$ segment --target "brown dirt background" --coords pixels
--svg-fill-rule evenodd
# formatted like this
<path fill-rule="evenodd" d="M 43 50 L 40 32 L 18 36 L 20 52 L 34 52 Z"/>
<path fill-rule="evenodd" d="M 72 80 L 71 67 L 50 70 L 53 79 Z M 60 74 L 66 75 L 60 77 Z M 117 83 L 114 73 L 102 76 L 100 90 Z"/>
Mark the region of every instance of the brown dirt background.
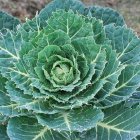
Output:
<path fill-rule="evenodd" d="M 99 5 L 103 6 L 110 7 L 119 11 L 124 17 L 128 26 L 132 28 L 140 35 L 140 0 L 81 0 L 87 5 Z M 26 17 L 28 18 L 32 18 L 36 13 L 36 11 L 40 11 L 47 3 L 51 1 L 52 0 L 0 0 L 0 10 L 3 10 L 19 18 L 23 21 L 24 21 Z"/>

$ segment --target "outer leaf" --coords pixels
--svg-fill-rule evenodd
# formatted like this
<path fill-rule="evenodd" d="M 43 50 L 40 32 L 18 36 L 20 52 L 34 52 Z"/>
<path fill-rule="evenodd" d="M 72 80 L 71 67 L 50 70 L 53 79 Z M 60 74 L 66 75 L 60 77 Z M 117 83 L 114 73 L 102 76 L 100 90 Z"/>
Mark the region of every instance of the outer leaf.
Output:
<path fill-rule="evenodd" d="M 27 94 L 24 94 L 23 91 L 17 88 L 16 87 L 14 83 L 12 82 L 8 82 L 6 86 L 7 90 L 9 93 L 9 95 L 12 101 L 16 102 L 18 105 L 17 107 L 20 109 L 25 109 L 29 110 L 27 111 L 32 110 L 37 113 L 43 113 L 47 114 L 45 113 L 49 114 L 56 113 L 59 111 L 54 109 L 56 108 L 51 107 L 50 105 L 50 101 L 47 100 L 48 97 L 46 97 L 48 96 L 44 97 L 43 101 L 42 99 L 34 99 L 32 96 L 32 91 L 29 96 L 28 94 L 30 93 Z M 37 94 L 34 90 L 33 94 Z"/>
<path fill-rule="evenodd" d="M 140 84 L 140 65 L 131 65 L 129 66 L 128 66 L 124 69 L 119 77 L 119 81 L 115 89 L 111 92 L 110 92 L 109 96 L 102 101 L 98 105 L 103 107 L 107 107 L 108 105 L 108 107 L 121 102 L 122 101 L 124 101 L 129 98 L 132 94 L 136 92 L 137 88 L 139 88 Z"/>
<path fill-rule="evenodd" d="M 16 116 L 22 113 L 23 112 L 17 109 L 18 104 L 11 101 L 9 96 L 8 96 L 7 92 L 5 88 L 5 85 L 6 79 L 4 78 L 0 75 L 0 113 L 2 114 L 10 117 L 11 116 Z"/>
<path fill-rule="evenodd" d="M 21 44 L 21 38 L 20 34 L 16 35 L 14 32 L 10 31 L 9 31 L 4 35 L 0 35 L 0 65 L 1 69 L 0 70 L 2 75 L 9 78 L 10 77 L 9 74 L 10 76 L 9 72 L 12 71 L 13 71 L 14 63 L 14 62 L 18 61 L 19 57 L 18 51 L 20 50 Z"/>
<path fill-rule="evenodd" d="M 49 33 L 59 29 L 67 33 L 72 41 L 75 39 L 84 37 L 93 36 L 96 43 L 101 44 L 103 44 L 105 40 L 105 32 L 103 26 L 103 24 L 101 20 L 98 20 L 94 18 L 90 19 L 91 18 L 86 18 L 79 14 L 78 13 L 76 14 L 71 10 L 70 10 L 67 12 L 61 10 L 57 10 L 59 11 L 53 13 L 51 17 L 47 20 L 47 28 L 46 28 Z"/>
<path fill-rule="evenodd" d="M 55 0 L 53 1 L 49 4 L 43 9 L 41 11 L 39 15 L 39 19 L 41 20 L 41 24 L 44 26 L 45 25 L 45 21 L 51 16 L 52 12 L 56 11 L 58 9 L 63 9 L 67 11 L 70 9 L 71 9 L 75 12 L 83 13 L 84 11 L 84 7 L 83 3 L 78 0 Z"/>
<path fill-rule="evenodd" d="M 33 118 L 23 117 L 16 117 L 14 118 L 13 118 L 9 121 L 7 131 L 8 135 L 10 138 L 10 140 L 70 140 L 66 134 L 66 136 L 60 133 L 53 131 L 50 129 L 46 127 L 44 127 L 38 124 L 37 120 Z"/>
<path fill-rule="evenodd" d="M 13 68 L 10 73 L 11 80 L 15 82 L 18 88 L 21 88 L 19 89 L 26 91 L 27 93 L 30 89 L 31 80 L 30 75 L 29 75 L 27 66 L 25 62 L 21 59 L 18 61 L 19 62 L 15 64 L 16 68 Z"/>
<path fill-rule="evenodd" d="M 65 9 L 63 10 L 68 11 L 70 9 L 76 13 L 77 12 L 83 14 L 84 14 L 84 9 L 85 7 L 83 3 L 78 0 L 53 0 L 52 2 L 47 5 L 46 6 L 44 9 L 42 9 L 40 13 L 32 20 L 27 20 L 27 23 L 24 24 L 23 27 L 26 31 L 32 30 L 33 31 L 37 31 L 41 26 L 41 28 L 46 26 L 46 23 L 48 22 L 46 22 L 48 19 L 52 14 L 54 12 L 59 9 Z"/>
<path fill-rule="evenodd" d="M 104 84 L 102 89 L 99 91 L 95 97 L 97 98 L 97 102 L 101 101 L 102 100 L 106 97 L 110 95 L 108 94 L 113 91 L 111 90 L 114 90 L 116 85 L 117 85 L 118 81 L 118 78 L 121 73 L 121 72 L 124 68 L 124 66 L 120 66 L 120 63 L 118 59 L 117 60 L 117 56 L 116 51 L 112 50 L 111 46 L 105 46 L 106 50 L 107 59 L 106 57 L 107 64 L 106 64 L 104 69 L 102 73 L 102 76 L 99 78 L 98 78 L 100 81 L 100 78 L 104 80 L 106 80 L 105 84 Z"/>
<path fill-rule="evenodd" d="M 0 11 L 0 29 L 2 32 L 3 34 L 6 30 L 4 29 L 7 29 L 14 30 L 19 23 L 20 25 L 20 21 L 16 18 L 2 11 Z"/>
<path fill-rule="evenodd" d="M 138 52 L 140 48 L 140 41 L 136 35 L 129 29 L 128 29 L 125 27 L 116 27 L 113 25 L 108 25 L 107 27 L 106 25 L 106 30 L 107 36 L 111 41 L 113 48 L 118 54 L 118 58 L 123 64 L 121 65 L 125 66 L 126 63 L 127 65 L 125 69 L 124 69 L 118 79 L 119 83 L 117 85 L 115 90 L 111 92 L 109 97 L 108 97 L 102 102 L 101 103 L 104 107 L 112 105 L 115 103 L 119 103 L 121 101 L 128 99 L 136 90 L 139 86 L 140 78 L 139 76 L 140 72 L 140 66 L 136 64 L 139 63 L 140 55 Z M 134 64 L 135 62 L 135 66 Z"/>
<path fill-rule="evenodd" d="M 49 115 L 37 115 L 37 118 L 40 124 L 48 126 L 48 127 L 58 131 L 65 131 L 63 130 L 70 131 L 76 131 L 81 132 L 89 129 L 95 127 L 97 122 L 101 121 L 103 119 L 104 115 L 101 110 L 97 109 L 93 107 L 88 106 L 86 107 L 81 108 L 72 110 L 68 112 L 63 112 L 59 114 Z"/>
<path fill-rule="evenodd" d="M 65 132 L 57 132 L 50 129 L 46 127 L 39 125 L 36 119 L 32 118 L 24 117 L 16 117 L 11 119 L 8 124 L 8 134 L 10 138 L 10 140 L 26 140 L 24 139 L 31 140 L 86 140 L 94 140 L 95 136 L 95 130 L 94 132 L 90 130 L 87 132 L 80 133 L 76 133 L 72 132 L 73 133 Z M 3 139 L 6 140 L 8 139 Z"/>
<path fill-rule="evenodd" d="M 6 126 L 5 125 L 1 125 L 0 123 L 0 140 L 10 140 L 6 132 Z"/>
<path fill-rule="evenodd" d="M 125 105 L 129 107 L 132 107 L 133 105 L 140 104 L 140 89 L 139 89 L 134 93 L 133 94 L 127 101 L 126 99 Z"/>
<path fill-rule="evenodd" d="M 67 12 L 66 12 L 63 10 L 59 10 L 55 12 L 54 12 L 50 18 L 49 18 L 47 23 L 49 27 L 48 26 L 49 30 L 54 30 L 54 31 L 59 29 L 67 33 L 71 39 L 72 40 L 76 38 L 81 37 L 91 36 L 93 34 L 92 29 L 92 24 L 90 23 L 91 24 L 86 23 L 85 18 L 80 15 L 76 14 L 71 10 Z"/>
<path fill-rule="evenodd" d="M 86 8 L 87 11 L 85 12 L 88 16 L 98 18 L 96 19 L 101 19 L 103 21 L 104 25 L 107 25 L 113 23 L 117 26 L 123 26 L 125 23 L 123 17 L 116 11 L 110 8 L 107 8 L 98 6 L 94 6 L 92 7 Z"/>
<path fill-rule="evenodd" d="M 115 49 L 118 54 L 118 59 L 124 64 L 129 64 L 127 65 L 131 64 L 138 63 L 140 62 L 140 39 L 136 36 L 132 30 L 125 27 L 126 26 L 120 27 L 121 26 L 116 27 L 112 24 L 107 26 L 106 27 L 105 29 L 107 37 L 108 38 L 112 41 L 111 42 L 113 49 Z"/>
<path fill-rule="evenodd" d="M 23 112 L 17 108 L 19 106 L 15 103 L 9 102 L 9 104 L 1 105 L 0 108 L 0 113 L 2 113 L 2 114 L 10 117 L 14 116 L 18 116 L 22 114 L 24 114 L 24 112 Z"/>
<path fill-rule="evenodd" d="M 105 112 L 105 119 L 101 122 L 97 123 L 97 127 L 96 130 L 97 135 L 96 139 L 99 140 L 126 140 L 131 140 L 136 137 L 136 136 L 140 134 L 140 106 L 137 106 L 139 107 L 133 109 L 129 108 L 125 108 L 123 105 L 119 105 L 111 108 L 106 109 Z"/>

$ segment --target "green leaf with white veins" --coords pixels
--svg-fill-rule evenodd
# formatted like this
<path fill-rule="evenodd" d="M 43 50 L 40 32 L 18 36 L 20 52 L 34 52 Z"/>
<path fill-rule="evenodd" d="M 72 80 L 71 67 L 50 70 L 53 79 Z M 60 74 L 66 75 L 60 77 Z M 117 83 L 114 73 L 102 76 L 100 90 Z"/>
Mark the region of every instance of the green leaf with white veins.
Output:
<path fill-rule="evenodd" d="M 110 91 L 110 96 L 107 97 L 97 105 L 100 107 L 104 107 L 102 108 L 106 107 L 105 108 L 116 104 L 122 101 L 126 101 L 124 100 L 129 99 L 130 96 L 132 96 L 133 92 L 134 94 L 139 87 L 140 85 L 140 65 L 129 65 L 131 66 L 126 66 L 126 68 L 122 71 L 120 76 L 119 77 L 119 81 L 115 89 L 111 92 Z"/>
<path fill-rule="evenodd" d="M 38 15 L 34 18 L 32 20 L 28 20 L 28 23 L 24 23 L 23 28 L 27 31 L 31 30 L 35 31 L 36 30 L 37 32 L 39 25 L 42 28 L 46 26 L 47 22 L 46 21 L 51 17 L 52 13 L 58 10 L 58 9 L 62 9 L 66 11 L 71 10 L 75 12 L 76 13 L 78 12 L 80 14 L 84 14 L 85 6 L 80 0 L 55 0 L 51 1 L 47 6 L 40 11 L 39 15 Z"/>
<path fill-rule="evenodd" d="M 103 121 L 98 123 L 97 124 L 96 132 L 97 134 L 96 139 L 99 140 L 131 140 L 136 137 L 136 136 L 140 134 L 140 106 L 137 107 L 132 109 L 131 108 L 127 108 L 122 105 L 119 104 L 119 105 L 109 108 L 105 110 L 105 117 Z"/>
<path fill-rule="evenodd" d="M 42 113 L 49 114 L 56 113 L 59 111 L 54 109 L 56 108 L 51 107 L 48 100 L 47 99 L 47 95 L 43 100 L 41 99 L 34 99 L 32 96 L 33 93 L 34 96 L 35 92 L 35 91 L 32 93 L 30 93 L 30 95 L 22 93 L 24 92 L 15 87 L 15 84 L 12 82 L 7 82 L 6 87 L 7 90 L 9 94 L 9 96 L 11 100 L 12 101 L 18 103 L 18 108 L 22 110 L 23 109 L 27 109 L 29 111 L 33 111 L 37 113 Z"/>
<path fill-rule="evenodd" d="M 125 25 L 125 22 L 122 16 L 123 15 L 121 15 L 116 11 L 112 9 L 107 7 L 95 6 L 90 6 L 92 7 L 87 7 L 85 13 L 86 14 L 91 17 L 95 17 L 96 19 L 100 19 L 102 20 L 104 25 L 107 25 L 112 23 L 116 25 L 117 26 L 121 26 Z"/>
<path fill-rule="evenodd" d="M 10 77 L 10 71 L 12 71 L 14 66 L 14 63 L 18 61 L 19 60 L 19 56 L 18 51 L 20 50 L 21 44 L 21 39 L 20 32 L 17 36 L 16 33 L 12 32 L 13 31 L 9 31 L 4 35 L 0 35 L 0 65 L 1 69 L 0 70 L 2 75 L 8 78 Z"/>
<path fill-rule="evenodd" d="M 42 115 L 37 115 L 38 122 L 43 125 L 58 131 L 71 131 L 69 132 L 76 131 L 81 132 L 89 129 L 96 126 L 96 123 L 102 120 L 104 116 L 104 115 L 101 110 L 98 109 L 91 106 L 87 106 L 85 107 L 72 110 L 69 112 L 64 112 L 56 114 L 49 115 L 45 115 L 41 114 Z"/>
<path fill-rule="evenodd" d="M 127 101 L 126 99 L 125 105 L 129 107 L 132 107 L 133 105 L 140 104 L 140 88 L 138 89 L 137 90 L 134 94 L 133 92 L 133 94 Z"/>
<path fill-rule="evenodd" d="M 91 18 L 86 18 L 80 15 L 75 15 L 75 13 L 71 10 L 70 9 L 67 13 L 61 10 L 56 11 L 58 12 L 54 12 L 50 19 L 48 19 L 47 24 L 48 24 L 47 28 L 46 28 L 49 33 L 59 29 L 67 33 L 72 41 L 75 39 L 91 36 L 93 36 L 94 39 L 97 44 L 102 44 L 105 40 L 105 32 L 103 26 L 102 21 L 98 20 L 94 18 L 90 19 Z"/>
<path fill-rule="evenodd" d="M 82 13 L 80 14 L 84 13 L 84 7 L 85 7 L 83 3 L 78 0 L 55 0 L 53 1 L 49 4 L 43 9 L 41 11 L 39 14 L 39 18 L 44 24 L 42 24 L 42 25 L 46 24 L 44 23 L 52 14 L 52 12 L 54 12 L 58 9 L 63 9 L 67 11 L 70 9 L 75 12 Z"/>
<path fill-rule="evenodd" d="M 17 25 L 20 24 L 20 21 L 16 18 L 2 11 L 0 11 L 0 29 L 2 33 L 5 33 L 7 29 L 11 30 L 15 30 Z"/>
<path fill-rule="evenodd" d="M 0 75 L 0 88 L 1 86 L 0 93 L 0 113 L 6 116 L 10 116 L 8 117 L 12 116 L 16 116 L 22 114 L 23 112 L 17 108 L 18 104 L 14 102 L 11 101 L 9 96 L 8 95 L 8 94 L 5 88 L 5 83 L 7 80 Z"/>
<path fill-rule="evenodd" d="M 8 123 L 8 127 L 7 129 L 8 135 L 10 138 L 10 140 L 69 140 L 71 139 L 68 139 L 68 135 L 66 135 L 56 132 L 52 130 L 47 127 L 42 126 L 38 124 L 37 120 L 33 118 L 23 117 L 14 117 L 16 118 L 12 118 Z"/>
<path fill-rule="evenodd" d="M 112 41 L 111 42 L 113 49 L 115 49 L 118 54 L 118 58 L 123 64 L 123 65 L 127 64 L 127 65 L 136 63 L 135 64 L 139 63 L 140 59 L 140 40 L 137 35 L 135 35 L 133 31 L 130 29 L 129 29 L 126 27 L 125 26 L 121 27 L 120 26 L 116 27 L 112 24 L 111 25 L 107 25 L 105 28 L 106 33 L 107 37 L 108 38 Z"/>

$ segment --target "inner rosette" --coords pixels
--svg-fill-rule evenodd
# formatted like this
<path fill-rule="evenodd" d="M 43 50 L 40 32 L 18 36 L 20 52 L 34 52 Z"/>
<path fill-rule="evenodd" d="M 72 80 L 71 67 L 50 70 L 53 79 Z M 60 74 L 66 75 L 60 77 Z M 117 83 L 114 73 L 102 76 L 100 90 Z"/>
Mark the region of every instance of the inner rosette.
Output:
<path fill-rule="evenodd" d="M 62 46 L 53 45 L 49 45 L 47 46 L 38 53 L 38 58 L 37 63 L 35 69 L 35 71 L 38 76 L 40 82 L 44 85 L 45 89 L 51 92 L 55 92 L 60 90 L 65 91 L 72 91 L 76 86 L 80 85 L 83 78 L 87 75 L 89 68 L 87 61 L 84 57 L 80 55 L 74 50 L 73 46 L 69 44 L 66 44 Z M 81 65 L 81 61 L 82 63 L 84 65 Z"/>

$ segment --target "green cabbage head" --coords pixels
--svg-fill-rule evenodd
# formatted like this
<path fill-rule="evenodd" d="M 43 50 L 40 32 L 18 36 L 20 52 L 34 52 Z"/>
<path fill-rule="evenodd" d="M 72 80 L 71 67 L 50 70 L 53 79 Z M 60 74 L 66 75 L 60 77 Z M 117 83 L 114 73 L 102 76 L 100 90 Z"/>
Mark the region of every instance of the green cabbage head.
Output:
<path fill-rule="evenodd" d="M 79 1 L 75 0 L 55 0 L 48 5 L 38 14 L 32 20 L 28 20 L 24 23 L 21 23 L 16 19 L 5 13 L 1 12 L 0 23 L 1 34 L 0 35 L 0 125 L 0 140 L 89 140 L 134 140 L 139 139 L 140 131 L 140 54 L 140 40 L 134 32 L 126 26 L 123 17 L 114 10 L 97 6 L 87 7 Z"/>

